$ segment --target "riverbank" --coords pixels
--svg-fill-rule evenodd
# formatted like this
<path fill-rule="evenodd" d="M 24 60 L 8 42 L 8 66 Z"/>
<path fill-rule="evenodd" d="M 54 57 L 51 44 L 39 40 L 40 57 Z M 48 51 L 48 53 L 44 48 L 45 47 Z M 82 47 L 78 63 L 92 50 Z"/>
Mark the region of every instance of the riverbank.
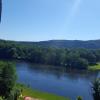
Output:
<path fill-rule="evenodd" d="M 97 65 L 89 66 L 88 69 L 90 71 L 95 71 L 99 70 L 100 72 L 100 63 L 95 64 Z"/>
<path fill-rule="evenodd" d="M 70 99 L 60 96 L 48 93 L 36 90 L 32 90 L 32 89 L 20 84 L 16 84 L 18 85 L 16 86 L 18 89 L 22 89 L 22 96 L 24 96 L 22 97 L 18 100 L 23 100 L 23 98 L 24 97 L 28 96 L 28 97 L 37 98 L 41 100 L 70 100 Z"/>

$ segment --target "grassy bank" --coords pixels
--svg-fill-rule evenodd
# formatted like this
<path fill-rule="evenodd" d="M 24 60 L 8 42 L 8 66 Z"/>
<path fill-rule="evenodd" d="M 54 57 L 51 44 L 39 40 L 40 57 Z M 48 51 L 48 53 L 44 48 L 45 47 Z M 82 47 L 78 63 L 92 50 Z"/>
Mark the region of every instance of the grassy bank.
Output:
<path fill-rule="evenodd" d="M 97 65 L 90 66 L 89 65 L 88 70 L 93 71 L 100 70 L 100 63 L 95 64 Z"/>
<path fill-rule="evenodd" d="M 32 90 L 32 89 L 20 84 L 17 84 L 17 88 L 20 89 L 22 89 L 23 90 L 22 95 L 25 96 L 29 96 L 34 98 L 38 98 L 44 100 L 68 100 L 70 99 L 60 96 L 59 96 L 52 94 L 39 91 L 35 90 Z M 18 99 L 21 100 L 23 99 Z"/>

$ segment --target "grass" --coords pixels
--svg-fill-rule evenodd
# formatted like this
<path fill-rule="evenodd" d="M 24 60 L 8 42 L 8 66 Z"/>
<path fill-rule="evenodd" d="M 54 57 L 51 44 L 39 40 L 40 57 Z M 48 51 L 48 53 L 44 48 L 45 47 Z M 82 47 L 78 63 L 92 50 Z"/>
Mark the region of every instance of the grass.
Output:
<path fill-rule="evenodd" d="M 59 96 L 52 94 L 43 92 L 36 90 L 32 90 L 32 89 L 20 84 L 17 84 L 17 88 L 19 89 L 23 89 L 22 95 L 25 96 L 30 96 L 31 97 L 40 99 L 45 100 L 70 100 L 70 99 L 60 96 Z M 23 99 L 18 99 L 21 100 Z"/>
<path fill-rule="evenodd" d="M 97 65 L 90 66 L 89 65 L 88 70 L 93 71 L 95 71 L 100 70 L 100 63 L 95 64 Z"/>

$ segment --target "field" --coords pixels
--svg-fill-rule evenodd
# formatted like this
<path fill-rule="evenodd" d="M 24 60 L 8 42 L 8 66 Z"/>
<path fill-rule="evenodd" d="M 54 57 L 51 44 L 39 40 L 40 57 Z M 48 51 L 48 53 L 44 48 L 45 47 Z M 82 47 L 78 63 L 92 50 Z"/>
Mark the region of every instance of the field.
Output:
<path fill-rule="evenodd" d="M 17 87 L 18 89 L 22 89 L 23 91 L 22 92 L 22 96 L 25 97 L 26 96 L 34 98 L 38 98 L 40 100 L 70 100 L 70 99 L 60 96 L 59 96 L 52 94 L 39 91 L 35 90 L 31 90 L 33 89 L 27 87 L 23 85 L 18 84 Z M 21 100 L 23 100 L 23 98 L 18 99 Z"/>
<path fill-rule="evenodd" d="M 100 63 L 97 63 L 97 65 L 91 66 L 90 65 L 88 69 L 91 71 L 93 71 L 100 70 Z"/>

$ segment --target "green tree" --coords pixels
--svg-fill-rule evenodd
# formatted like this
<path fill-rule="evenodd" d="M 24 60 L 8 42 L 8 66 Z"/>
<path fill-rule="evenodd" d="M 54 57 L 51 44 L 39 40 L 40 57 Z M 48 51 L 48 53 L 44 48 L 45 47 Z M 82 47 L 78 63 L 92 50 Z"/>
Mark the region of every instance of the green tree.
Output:
<path fill-rule="evenodd" d="M 3 97 L 7 98 L 13 89 L 14 86 L 16 82 L 16 77 L 15 68 L 12 63 L 8 62 L 3 62 L 2 67 L 3 65 L 2 70 L 0 73 L 0 95 Z"/>
<path fill-rule="evenodd" d="M 96 79 L 93 83 L 93 88 L 92 86 L 93 92 L 93 94 L 94 100 L 100 100 L 100 78 L 98 79 Z"/>

